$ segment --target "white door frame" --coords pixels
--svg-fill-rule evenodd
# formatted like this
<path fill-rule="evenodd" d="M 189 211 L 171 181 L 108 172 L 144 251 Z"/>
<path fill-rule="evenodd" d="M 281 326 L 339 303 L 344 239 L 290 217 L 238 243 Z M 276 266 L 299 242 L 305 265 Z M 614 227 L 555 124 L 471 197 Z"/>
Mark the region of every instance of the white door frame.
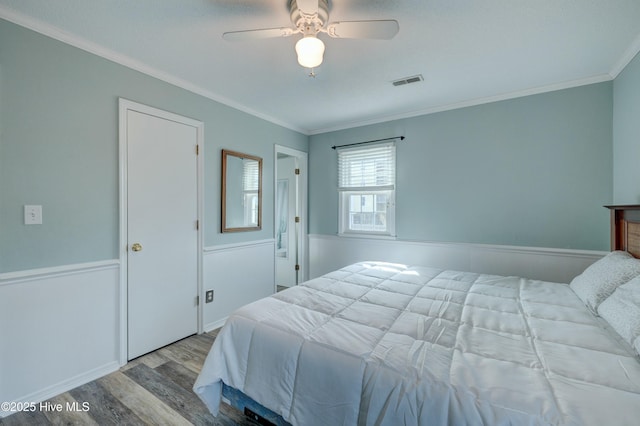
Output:
<path fill-rule="evenodd" d="M 197 232 L 197 289 L 199 300 L 197 308 L 197 329 L 199 334 L 203 332 L 202 262 L 204 226 L 203 215 L 203 178 L 204 122 L 192 119 L 125 99 L 119 97 L 119 250 L 120 271 L 119 288 L 119 304 L 120 308 L 119 325 L 119 362 L 121 366 L 127 364 L 127 344 L 128 340 L 127 313 L 127 289 L 128 285 L 127 238 L 128 223 L 127 214 L 128 208 L 127 197 L 128 180 L 127 169 L 128 165 L 127 112 L 131 110 L 188 125 L 197 128 L 197 145 L 199 151 L 197 157 L 197 219 L 199 224 Z"/>
<path fill-rule="evenodd" d="M 280 153 L 297 158 L 298 164 L 301 171 L 299 177 L 300 217 L 300 232 L 297 243 L 299 248 L 299 262 L 300 266 L 299 277 L 299 283 L 309 279 L 308 272 L 308 239 L 307 226 L 308 210 L 307 206 L 308 188 L 308 153 L 287 147 L 275 144 L 274 147 L 274 184 L 273 189 L 277 188 L 278 166 L 278 154 Z M 273 215 L 274 219 L 274 240 L 276 229 L 275 223 L 276 217 L 275 211 L 277 203 L 276 197 L 278 192 L 274 190 L 274 200 L 273 205 L 274 211 Z M 277 285 L 275 277 L 276 269 L 276 261 L 274 252 L 274 286 Z M 276 287 L 273 291 L 277 291 Z"/>

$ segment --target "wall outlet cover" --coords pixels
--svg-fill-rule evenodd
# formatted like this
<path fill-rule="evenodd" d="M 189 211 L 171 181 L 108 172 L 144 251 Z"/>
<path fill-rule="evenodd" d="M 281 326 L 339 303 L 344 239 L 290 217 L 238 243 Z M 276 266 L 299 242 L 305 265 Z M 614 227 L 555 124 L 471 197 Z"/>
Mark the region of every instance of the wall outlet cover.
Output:
<path fill-rule="evenodd" d="M 24 205 L 24 224 L 27 225 L 42 224 L 42 205 Z"/>

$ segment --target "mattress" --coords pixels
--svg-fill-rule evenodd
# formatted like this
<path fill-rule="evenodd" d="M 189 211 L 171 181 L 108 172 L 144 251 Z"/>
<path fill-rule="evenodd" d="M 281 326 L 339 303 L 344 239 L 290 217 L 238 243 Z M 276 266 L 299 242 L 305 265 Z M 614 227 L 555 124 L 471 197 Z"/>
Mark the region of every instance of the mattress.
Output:
<path fill-rule="evenodd" d="M 593 315 L 566 284 L 376 262 L 359 262 L 240 308 L 230 316 L 215 341 L 193 389 L 213 413 L 217 415 L 223 383 L 237 389 L 295 425 L 502 424 L 535 425 L 543 424 L 564 425 L 638 424 L 640 417 L 640 363 L 633 350 L 601 319 Z"/>

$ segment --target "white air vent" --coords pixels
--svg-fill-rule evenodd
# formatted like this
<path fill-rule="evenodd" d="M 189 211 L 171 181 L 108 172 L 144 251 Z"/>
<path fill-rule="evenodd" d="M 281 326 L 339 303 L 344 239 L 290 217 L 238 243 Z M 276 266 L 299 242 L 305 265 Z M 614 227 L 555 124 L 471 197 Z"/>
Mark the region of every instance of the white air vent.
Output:
<path fill-rule="evenodd" d="M 420 73 L 419 75 L 411 76 L 412 77 L 407 77 L 393 81 L 392 84 L 395 86 L 400 86 L 412 83 L 415 83 L 420 82 L 424 80 L 422 75 Z"/>

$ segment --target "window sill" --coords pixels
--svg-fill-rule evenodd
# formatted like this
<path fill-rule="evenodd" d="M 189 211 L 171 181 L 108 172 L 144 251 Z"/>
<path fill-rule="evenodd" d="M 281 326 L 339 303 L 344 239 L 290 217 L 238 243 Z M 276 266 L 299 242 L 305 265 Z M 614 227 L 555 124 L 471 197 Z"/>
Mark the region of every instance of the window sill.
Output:
<path fill-rule="evenodd" d="M 383 234 L 355 233 L 338 233 L 337 236 L 339 237 L 352 238 L 367 239 L 390 240 L 396 240 L 397 236 Z"/>

